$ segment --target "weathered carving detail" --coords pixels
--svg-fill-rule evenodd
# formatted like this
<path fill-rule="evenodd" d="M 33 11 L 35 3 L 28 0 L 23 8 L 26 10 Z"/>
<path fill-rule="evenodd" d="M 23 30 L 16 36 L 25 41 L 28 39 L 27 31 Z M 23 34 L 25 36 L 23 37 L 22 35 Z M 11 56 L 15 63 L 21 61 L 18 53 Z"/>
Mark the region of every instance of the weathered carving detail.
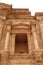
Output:
<path fill-rule="evenodd" d="M 0 65 L 43 65 L 43 60 L 42 62 L 43 58 L 43 13 L 36 13 L 35 16 L 31 16 L 31 12 L 27 9 L 13 9 L 12 6 L 13 5 L 11 5 L 0 3 L 0 48 L 1 46 L 0 51 Z M 41 47 L 40 45 L 41 43 Z"/>

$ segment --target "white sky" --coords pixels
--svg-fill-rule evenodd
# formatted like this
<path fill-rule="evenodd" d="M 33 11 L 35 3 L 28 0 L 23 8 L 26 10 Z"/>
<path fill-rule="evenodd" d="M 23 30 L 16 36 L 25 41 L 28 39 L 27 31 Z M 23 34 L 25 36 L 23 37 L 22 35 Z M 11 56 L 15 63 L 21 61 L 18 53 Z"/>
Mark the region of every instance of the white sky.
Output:
<path fill-rule="evenodd" d="M 43 0 L 0 0 L 0 2 L 10 4 L 12 4 L 14 8 L 27 8 L 31 11 L 32 15 L 36 12 L 43 12 Z"/>

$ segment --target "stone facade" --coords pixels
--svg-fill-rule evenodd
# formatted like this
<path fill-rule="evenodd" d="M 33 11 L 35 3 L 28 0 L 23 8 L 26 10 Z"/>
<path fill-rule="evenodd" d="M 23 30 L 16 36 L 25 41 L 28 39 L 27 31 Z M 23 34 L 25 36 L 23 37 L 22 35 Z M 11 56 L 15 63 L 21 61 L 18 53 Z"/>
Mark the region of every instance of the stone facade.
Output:
<path fill-rule="evenodd" d="M 12 8 L 12 5 L 4 4 L 5 3 L 0 3 L 0 65 L 43 65 L 43 12 L 37 12 L 36 11 L 35 16 L 31 16 L 31 12 L 27 9 L 16 9 Z"/>

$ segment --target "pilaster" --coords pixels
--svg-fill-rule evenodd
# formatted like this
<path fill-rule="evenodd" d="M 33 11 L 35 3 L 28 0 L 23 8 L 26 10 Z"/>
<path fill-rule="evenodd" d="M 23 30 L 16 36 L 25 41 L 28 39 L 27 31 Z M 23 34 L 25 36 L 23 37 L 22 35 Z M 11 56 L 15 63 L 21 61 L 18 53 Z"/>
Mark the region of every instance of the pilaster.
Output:
<path fill-rule="evenodd" d="M 15 51 L 15 36 L 16 34 L 14 32 L 12 35 L 11 33 L 11 37 L 10 41 L 11 39 L 10 46 L 10 55 L 14 55 Z"/>
<path fill-rule="evenodd" d="M 7 27 L 6 33 L 5 44 L 4 49 L 7 50 L 8 48 L 9 42 L 10 34 L 11 26 L 9 24 Z"/>
<path fill-rule="evenodd" d="M 28 46 L 28 52 L 31 56 L 32 52 L 32 41 L 31 32 L 30 29 L 28 34 L 27 34 Z"/>
<path fill-rule="evenodd" d="M 32 27 L 32 34 L 33 36 L 34 46 L 36 50 L 39 49 L 38 39 L 37 38 L 36 29 L 34 25 Z"/>
<path fill-rule="evenodd" d="M 43 21 L 41 20 L 40 19 L 39 26 L 41 35 L 42 41 L 43 44 Z"/>
<path fill-rule="evenodd" d="M 3 30 L 4 24 L 4 23 L 1 19 L 0 22 L 0 41 L 1 39 Z"/>

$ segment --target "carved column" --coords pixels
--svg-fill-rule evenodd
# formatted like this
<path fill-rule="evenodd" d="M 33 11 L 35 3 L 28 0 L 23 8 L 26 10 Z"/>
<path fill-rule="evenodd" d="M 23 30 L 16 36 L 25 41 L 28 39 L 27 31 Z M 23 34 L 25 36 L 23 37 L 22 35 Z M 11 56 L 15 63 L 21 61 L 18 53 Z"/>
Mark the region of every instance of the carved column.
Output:
<path fill-rule="evenodd" d="M 34 52 L 36 60 L 37 61 L 42 61 L 42 51 L 39 47 L 37 37 L 36 30 L 35 26 L 32 26 L 32 32 L 34 41 L 34 45 L 35 47 Z"/>
<path fill-rule="evenodd" d="M 42 45 L 43 47 L 42 42 L 41 35 L 40 34 L 39 23 L 37 22 L 36 28 L 37 32 L 36 30 L 38 42 L 39 44 L 39 46 L 42 50 Z"/>
<path fill-rule="evenodd" d="M 31 34 L 29 33 L 27 34 L 28 44 L 28 53 L 31 54 L 32 52 L 32 43 Z"/>
<path fill-rule="evenodd" d="M 9 54 L 8 50 L 9 40 L 11 27 L 12 26 L 8 25 L 6 30 L 6 34 L 5 43 L 4 50 L 2 50 L 1 57 L 1 65 L 8 65 L 8 52 Z"/>
<path fill-rule="evenodd" d="M 7 50 L 8 48 L 9 42 L 10 34 L 11 26 L 9 25 L 8 24 L 7 29 L 5 41 L 5 44 L 4 49 Z"/>
<path fill-rule="evenodd" d="M 3 22 L 1 23 L 0 21 L 0 40 L 1 40 L 3 28 L 4 23 Z"/>
<path fill-rule="evenodd" d="M 32 26 L 32 32 L 34 41 L 34 45 L 36 50 L 40 48 L 39 47 L 37 37 L 35 26 Z"/>
<path fill-rule="evenodd" d="M 41 32 L 42 44 L 43 42 L 43 21 L 40 21 L 39 24 L 40 32 Z"/>
<path fill-rule="evenodd" d="M 15 49 L 15 34 L 13 34 L 15 33 L 11 34 L 11 38 L 10 49 L 10 54 L 13 55 L 14 55 Z"/>

